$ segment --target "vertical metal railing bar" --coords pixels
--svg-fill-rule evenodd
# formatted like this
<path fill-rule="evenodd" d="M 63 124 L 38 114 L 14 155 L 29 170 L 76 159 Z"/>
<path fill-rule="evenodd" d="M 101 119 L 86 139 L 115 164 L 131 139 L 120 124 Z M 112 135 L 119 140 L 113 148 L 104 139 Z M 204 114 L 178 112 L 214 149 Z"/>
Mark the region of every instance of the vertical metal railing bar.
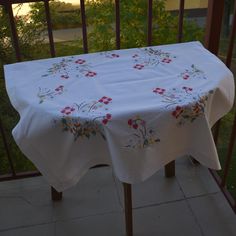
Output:
<path fill-rule="evenodd" d="M 44 4 L 46 16 L 47 27 L 49 40 L 50 50 L 51 56 L 54 57 L 55 57 L 55 48 L 54 43 L 52 30 L 51 17 L 50 13 L 49 0 L 44 0 Z"/>
<path fill-rule="evenodd" d="M 231 30 L 230 37 L 229 45 L 227 54 L 226 63 L 226 64 L 229 69 L 231 65 L 233 52 L 234 48 L 234 44 L 236 32 L 236 4 L 235 2 L 234 8 L 233 21 Z"/>
<path fill-rule="evenodd" d="M 15 21 L 12 8 L 12 4 L 10 2 L 6 2 L 6 4 L 4 6 L 6 7 L 9 18 L 10 26 L 11 27 L 12 41 L 15 52 L 16 58 L 19 63 L 21 60 L 20 50 L 19 43 L 19 39 L 17 34 L 17 30 Z"/>
<path fill-rule="evenodd" d="M 214 54 L 217 55 L 218 53 L 220 41 L 221 28 L 223 17 L 224 9 L 224 5 L 225 1 L 223 0 L 208 0 L 208 9 L 206 26 L 205 47 Z M 220 125 L 220 121 L 218 121 L 214 127 L 213 132 L 214 130 L 214 139 L 216 146 L 218 142 L 218 141 Z"/>
<path fill-rule="evenodd" d="M 234 119 L 234 120 L 229 143 L 227 151 L 226 159 L 225 163 L 223 176 L 221 185 L 224 186 L 226 185 L 226 181 L 229 173 L 230 164 L 232 159 L 233 151 L 236 135 L 236 113 Z M 234 48 L 234 44 L 236 32 L 236 3 L 234 7 L 233 21 L 231 30 L 230 37 L 229 45 L 227 54 L 226 63 L 226 64 L 229 69 L 231 65 L 233 52 Z"/>
<path fill-rule="evenodd" d="M 206 48 L 214 54 L 217 55 L 218 53 L 220 40 L 221 28 L 223 16 L 224 8 L 224 0 L 208 0 L 208 9 L 206 27 L 205 46 Z"/>
<path fill-rule="evenodd" d="M 148 28 L 147 33 L 147 45 L 150 46 L 151 46 L 152 42 L 152 31 L 153 15 L 153 0 L 148 0 L 148 10 L 147 14 L 148 20 L 147 30 Z"/>
<path fill-rule="evenodd" d="M 116 49 L 120 49 L 120 0 L 115 0 L 115 12 L 116 28 Z"/>
<path fill-rule="evenodd" d="M 3 128 L 3 125 L 1 119 L 0 120 L 0 130 L 2 137 L 3 142 L 7 156 L 8 161 L 9 163 L 12 176 L 13 177 L 17 176 L 16 175 L 16 174 L 13 163 L 12 158 L 10 152 L 9 145 L 6 139 L 5 132 Z"/>
<path fill-rule="evenodd" d="M 83 45 L 84 53 L 88 53 L 88 49 L 87 36 L 86 18 L 85 11 L 85 7 L 84 0 L 80 0 L 81 17 L 82 25 L 82 29 L 83 41 Z"/>
<path fill-rule="evenodd" d="M 185 0 L 179 0 L 179 9 L 178 24 L 178 34 L 177 39 L 178 43 L 181 43 L 182 42 L 183 34 L 183 26 L 184 12 L 185 4 Z"/>
<path fill-rule="evenodd" d="M 230 164 L 232 159 L 233 150 L 236 136 L 236 116 L 235 114 L 233 126 L 231 133 L 230 140 L 228 147 L 228 149 L 225 163 L 223 175 L 221 185 L 224 187 L 226 185 L 226 181 L 229 173 Z"/>
<path fill-rule="evenodd" d="M 235 200 L 227 189 L 227 188 L 221 186 L 221 179 L 217 172 L 218 171 L 212 170 L 211 169 L 209 170 L 212 176 L 221 190 L 229 204 L 236 214 L 235 201 Z"/>

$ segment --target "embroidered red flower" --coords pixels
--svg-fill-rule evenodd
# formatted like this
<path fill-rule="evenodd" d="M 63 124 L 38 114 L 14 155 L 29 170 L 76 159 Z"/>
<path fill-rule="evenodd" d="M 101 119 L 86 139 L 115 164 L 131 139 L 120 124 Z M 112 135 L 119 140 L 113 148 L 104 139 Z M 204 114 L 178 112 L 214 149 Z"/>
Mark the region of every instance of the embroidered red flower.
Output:
<path fill-rule="evenodd" d="M 112 101 L 112 98 L 104 96 L 98 100 L 98 102 L 103 103 L 107 105 L 108 104 Z"/>
<path fill-rule="evenodd" d="M 74 62 L 77 64 L 84 64 L 86 61 L 83 59 L 79 59 Z"/>
<path fill-rule="evenodd" d="M 172 60 L 169 58 L 165 58 L 161 60 L 163 61 L 161 62 L 166 63 L 170 63 Z"/>
<path fill-rule="evenodd" d="M 108 122 L 108 119 L 103 119 L 102 122 L 105 126 Z"/>
<path fill-rule="evenodd" d="M 133 120 L 131 119 L 128 120 L 128 124 L 130 127 L 133 123 Z"/>
<path fill-rule="evenodd" d="M 182 77 L 184 80 L 188 80 L 190 76 L 190 75 L 186 73 L 185 74 L 184 73 Z"/>
<path fill-rule="evenodd" d="M 162 88 L 156 88 L 152 90 L 154 91 L 152 92 L 157 93 L 161 95 L 164 94 L 164 93 L 166 90 Z"/>
<path fill-rule="evenodd" d="M 177 119 L 183 112 L 184 111 L 182 107 L 180 106 L 176 106 L 175 111 L 172 112 L 172 115 Z"/>
<path fill-rule="evenodd" d="M 112 115 L 108 113 L 107 115 L 106 113 L 106 117 L 109 121 L 111 119 Z"/>
<path fill-rule="evenodd" d="M 184 87 L 181 88 L 187 92 L 191 92 L 193 89 L 189 87 L 184 86 Z"/>
<path fill-rule="evenodd" d="M 114 53 L 110 55 L 114 58 L 118 58 L 119 56 L 120 55 Z"/>
<path fill-rule="evenodd" d="M 60 92 L 62 92 L 64 88 L 64 87 L 65 86 L 62 85 L 58 86 L 55 90 L 55 91 Z"/>
<path fill-rule="evenodd" d="M 136 64 L 133 68 L 140 70 L 144 68 L 144 65 L 142 64 Z"/>
<path fill-rule="evenodd" d="M 97 75 L 97 73 L 92 71 L 89 71 L 84 75 L 88 77 L 93 77 Z"/>
<path fill-rule="evenodd" d="M 61 75 L 61 79 L 68 79 L 70 77 L 67 75 Z"/>
<path fill-rule="evenodd" d="M 68 107 L 63 108 L 61 111 L 61 113 L 68 115 L 72 113 L 75 109 L 75 108 L 67 106 Z"/>
<path fill-rule="evenodd" d="M 112 115 L 108 113 L 109 114 L 105 114 L 107 115 L 103 117 L 102 123 L 105 125 L 111 120 L 112 116 Z"/>
<path fill-rule="evenodd" d="M 138 124 L 133 124 L 133 126 L 131 126 L 135 129 L 136 129 L 138 128 Z"/>

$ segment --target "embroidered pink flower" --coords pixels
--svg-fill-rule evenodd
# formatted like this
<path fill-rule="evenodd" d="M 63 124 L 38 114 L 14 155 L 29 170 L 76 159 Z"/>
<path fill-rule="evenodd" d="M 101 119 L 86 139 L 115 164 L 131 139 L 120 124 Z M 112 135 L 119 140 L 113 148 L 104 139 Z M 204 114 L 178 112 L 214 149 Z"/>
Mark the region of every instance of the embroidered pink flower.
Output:
<path fill-rule="evenodd" d="M 104 96 L 98 100 L 100 103 L 103 103 L 107 105 L 108 104 L 112 101 L 112 98 Z"/>
<path fill-rule="evenodd" d="M 83 59 L 79 59 L 74 62 L 77 64 L 84 64 L 86 61 Z"/>
<path fill-rule="evenodd" d="M 114 58 L 118 58 L 119 56 L 120 55 L 114 53 L 110 55 Z"/>
<path fill-rule="evenodd" d="M 182 77 L 184 80 L 188 80 L 190 76 L 190 75 L 186 73 L 185 74 L 184 73 Z"/>
<path fill-rule="evenodd" d="M 170 63 L 172 60 L 169 58 L 165 58 L 161 60 L 163 61 L 161 62 L 166 63 Z"/>
<path fill-rule="evenodd" d="M 84 75 L 88 77 L 93 77 L 97 75 L 97 73 L 92 71 L 89 71 Z"/>
<path fill-rule="evenodd" d="M 144 68 L 144 65 L 142 64 L 136 64 L 133 68 L 140 70 Z"/>
<path fill-rule="evenodd" d="M 165 93 L 164 92 L 167 90 L 160 88 L 156 88 L 152 90 L 154 91 L 152 92 L 157 93 L 161 95 Z"/>
<path fill-rule="evenodd" d="M 60 92 L 62 92 L 64 88 L 64 87 L 65 86 L 62 85 L 58 86 L 55 90 L 55 91 Z"/>
<path fill-rule="evenodd" d="M 69 79 L 69 76 L 67 75 L 61 75 L 61 79 Z"/>
<path fill-rule="evenodd" d="M 63 108 L 61 111 L 61 113 L 68 115 L 72 113 L 75 109 L 75 108 L 67 106 L 68 107 Z"/>
<path fill-rule="evenodd" d="M 191 92 L 193 89 L 189 87 L 184 87 L 186 86 L 183 87 L 181 88 L 187 92 Z"/>

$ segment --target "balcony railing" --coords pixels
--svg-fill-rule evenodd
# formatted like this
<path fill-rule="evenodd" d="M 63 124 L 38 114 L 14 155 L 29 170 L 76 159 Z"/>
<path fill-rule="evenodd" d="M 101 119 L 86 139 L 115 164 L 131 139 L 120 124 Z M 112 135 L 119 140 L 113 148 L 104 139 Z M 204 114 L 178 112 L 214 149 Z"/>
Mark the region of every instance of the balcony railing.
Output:
<path fill-rule="evenodd" d="M 22 61 L 22 55 L 19 43 L 16 24 L 12 8 L 12 4 L 39 2 L 43 2 L 44 3 L 50 51 L 51 57 L 55 57 L 56 55 L 55 46 L 53 36 L 51 19 L 49 1 L 51 0 L 0 0 L 0 3 L 4 8 L 9 17 L 9 21 L 11 29 L 12 36 L 11 38 L 17 61 Z M 206 25 L 205 46 L 207 48 L 217 56 L 220 43 L 221 27 L 223 18 L 224 6 L 224 0 L 208 0 L 208 9 Z M 221 178 L 216 171 L 210 170 L 210 171 L 227 199 L 233 210 L 236 212 L 236 202 L 227 189 L 227 180 L 233 155 L 233 151 L 236 135 L 236 116 L 235 116 L 232 127 L 231 134 L 224 166 L 223 167 L 223 174 Z M 11 173 L 0 177 L 0 181 L 29 177 L 40 175 L 38 171 L 22 173 L 17 173 L 15 170 L 13 160 L 6 136 L 3 123 L 0 118 L 0 131 L 5 149 Z M 148 4 L 147 11 L 147 32 L 146 43 L 148 46 L 152 45 L 153 39 L 153 8 L 154 0 L 147 0 Z M 80 0 L 80 10 L 82 26 L 83 48 L 84 54 L 89 52 L 88 44 L 87 27 L 86 19 L 85 2 L 84 0 Z M 230 69 L 231 65 L 236 31 L 236 3 L 233 15 L 232 27 L 230 35 L 229 43 L 226 60 L 226 64 Z M 120 0 L 114 0 L 115 24 L 115 30 L 116 48 L 120 49 L 121 45 L 120 12 Z M 185 0 L 179 0 L 178 29 L 178 35 L 176 35 L 176 42 L 181 42 L 183 38 L 183 28 L 185 5 Z M 221 122 L 219 121 L 213 129 L 215 142 L 218 143 L 219 131 Z M 54 199 L 60 199 L 62 195 L 53 190 L 52 191 Z"/>

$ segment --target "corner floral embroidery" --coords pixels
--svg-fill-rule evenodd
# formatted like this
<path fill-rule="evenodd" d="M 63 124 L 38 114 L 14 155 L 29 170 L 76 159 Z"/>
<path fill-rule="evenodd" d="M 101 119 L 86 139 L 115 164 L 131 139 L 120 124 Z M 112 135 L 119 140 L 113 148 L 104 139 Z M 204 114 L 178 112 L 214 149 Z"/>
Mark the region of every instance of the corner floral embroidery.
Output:
<path fill-rule="evenodd" d="M 193 89 L 194 88 L 184 86 L 181 88 L 177 88 L 167 89 L 158 87 L 153 89 L 153 93 L 154 93 L 161 96 L 162 100 L 161 102 L 164 104 L 165 104 L 165 108 L 167 108 L 171 106 L 175 106 L 179 104 L 185 104 L 190 103 L 193 99 L 195 94 L 196 94 Z"/>
<path fill-rule="evenodd" d="M 41 104 L 42 103 L 46 100 L 48 99 L 52 99 L 56 96 L 61 95 L 64 91 L 64 86 L 62 85 L 60 85 L 53 90 L 47 88 L 43 88 L 39 87 L 39 90 L 37 95 L 39 99 L 39 103 Z"/>
<path fill-rule="evenodd" d="M 108 124 L 111 120 L 113 116 L 109 113 L 100 111 L 97 111 L 102 108 L 106 111 L 109 109 L 105 107 L 112 102 L 112 98 L 104 96 L 96 101 L 87 102 L 83 102 L 79 104 L 75 104 L 72 106 L 67 106 L 61 109 L 60 112 L 62 115 L 60 122 L 62 126 L 62 130 L 65 132 L 70 132 L 74 137 L 74 141 L 80 138 L 89 138 L 93 136 L 100 135 L 105 141 L 106 139 L 104 132 L 104 126 Z M 84 113 L 86 113 L 86 117 L 90 117 L 84 119 L 80 117 Z"/>
<path fill-rule="evenodd" d="M 140 49 L 138 53 L 133 54 L 132 59 L 133 57 L 134 63 L 133 68 L 139 70 L 141 70 L 145 68 L 146 67 L 155 67 L 159 65 L 159 64 L 164 65 L 171 63 L 177 57 L 168 52 L 165 52 L 160 49 L 155 49 L 150 47 L 148 48 Z"/>
<path fill-rule="evenodd" d="M 188 106 L 176 106 L 174 111 L 172 112 L 172 116 L 178 121 L 177 124 L 181 126 L 182 125 L 189 121 L 191 123 L 195 121 L 195 120 L 203 115 L 204 115 L 207 102 L 209 98 L 209 95 L 213 93 L 213 91 L 211 91 L 206 95 L 198 95 L 198 99 L 190 105 Z"/>
<path fill-rule="evenodd" d="M 179 77 L 185 80 L 194 79 L 207 79 L 207 78 L 204 72 L 196 67 L 193 63 L 190 68 L 185 70 L 185 71 L 180 74 Z"/>
<path fill-rule="evenodd" d="M 107 58 L 113 59 L 118 58 L 121 56 L 113 51 L 107 51 L 105 52 L 101 52 L 100 55 L 105 56 Z"/>
<path fill-rule="evenodd" d="M 140 148 L 145 148 L 160 141 L 160 140 L 157 136 L 154 130 L 146 125 L 146 121 L 137 116 L 138 117 L 130 118 L 127 122 L 132 131 L 133 132 L 131 137 L 129 138 L 128 143 L 125 147 L 130 148 L 135 148 L 133 149 Z"/>
<path fill-rule="evenodd" d="M 154 93 L 160 95 L 162 99 L 162 102 L 167 105 L 165 105 L 165 108 L 171 107 L 171 109 L 174 108 L 174 112 L 172 109 L 172 116 L 177 120 L 177 124 L 179 125 L 183 125 L 188 121 L 191 123 L 195 121 L 198 118 L 202 116 L 205 112 L 206 105 L 210 95 L 214 93 L 211 89 L 208 93 L 198 92 L 196 92 L 190 87 L 183 86 L 180 90 L 175 88 L 168 90 L 159 87 L 154 89 L 153 90 Z"/>
<path fill-rule="evenodd" d="M 42 77 L 52 76 L 53 75 L 58 76 L 63 80 L 68 80 L 73 74 L 73 77 L 79 78 L 83 77 L 87 78 L 91 78 L 97 76 L 97 72 L 93 71 L 92 66 L 84 59 L 80 58 L 76 58 L 73 56 L 70 57 L 61 59 L 61 61 L 57 63 L 54 63 L 48 70 L 46 74 L 42 75 Z"/>

